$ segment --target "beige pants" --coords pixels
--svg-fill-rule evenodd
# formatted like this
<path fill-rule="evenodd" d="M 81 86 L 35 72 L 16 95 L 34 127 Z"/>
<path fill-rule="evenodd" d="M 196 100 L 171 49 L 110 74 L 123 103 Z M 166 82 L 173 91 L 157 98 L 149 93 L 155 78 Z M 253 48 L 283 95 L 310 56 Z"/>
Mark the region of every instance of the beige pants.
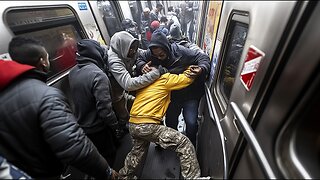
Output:
<path fill-rule="evenodd" d="M 151 141 L 159 145 L 165 149 L 171 149 L 175 151 L 179 157 L 180 161 L 181 169 L 181 173 L 184 178 L 191 179 L 198 178 L 200 175 L 200 170 L 198 161 L 196 156 L 195 149 L 191 142 L 186 136 L 179 132 L 171 128 L 167 127 L 163 125 L 151 124 L 136 124 L 130 123 L 129 130 L 131 135 L 133 139 L 133 147 L 127 156 L 125 160 L 124 167 L 120 169 L 119 173 L 126 178 L 131 179 L 134 177 L 136 169 L 141 162 L 142 158 L 146 155 Z"/>

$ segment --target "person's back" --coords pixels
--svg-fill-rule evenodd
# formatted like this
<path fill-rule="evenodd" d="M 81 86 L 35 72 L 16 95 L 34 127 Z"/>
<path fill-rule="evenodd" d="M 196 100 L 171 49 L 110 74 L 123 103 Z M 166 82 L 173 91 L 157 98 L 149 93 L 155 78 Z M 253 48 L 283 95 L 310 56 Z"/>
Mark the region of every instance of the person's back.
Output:
<path fill-rule="evenodd" d="M 9 55 L 16 61 L 6 61 L 0 60 L 0 124 L 0 137 L 1 141 L 0 146 L 0 154 L 4 156 L 9 161 L 34 178 L 58 178 L 64 169 L 64 165 L 71 165 L 88 174 L 95 177 L 105 178 L 111 175 L 105 174 L 109 167 L 108 163 L 104 159 L 97 151 L 95 147 L 82 130 L 77 123 L 75 118 L 72 114 L 66 99 L 61 91 L 55 88 L 46 85 L 46 73 L 49 68 L 49 58 L 47 52 L 41 44 L 33 40 L 17 37 L 12 40 L 9 45 Z"/>
<path fill-rule="evenodd" d="M 104 71 L 105 67 L 103 59 L 105 52 L 104 50 L 97 41 L 89 39 L 84 39 L 77 43 L 78 52 L 77 55 L 77 65 L 69 72 L 69 82 L 73 100 L 75 107 L 75 114 L 80 125 L 84 130 L 86 134 L 96 146 L 100 153 L 104 156 L 112 167 L 115 159 L 116 151 L 115 137 L 120 138 L 123 134 L 119 128 L 117 118 L 113 110 L 111 92 L 111 87 L 109 79 Z"/>

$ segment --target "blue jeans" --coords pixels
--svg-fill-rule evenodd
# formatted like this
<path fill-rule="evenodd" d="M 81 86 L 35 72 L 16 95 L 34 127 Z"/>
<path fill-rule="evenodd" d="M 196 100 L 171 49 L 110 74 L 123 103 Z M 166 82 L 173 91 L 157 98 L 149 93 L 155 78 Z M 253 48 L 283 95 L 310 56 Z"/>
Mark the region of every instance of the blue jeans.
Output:
<path fill-rule="evenodd" d="M 196 146 L 196 137 L 198 130 L 198 121 L 197 123 L 198 115 L 198 110 L 200 99 L 190 99 L 192 100 L 178 101 L 171 101 L 169 105 L 168 109 L 166 113 L 166 119 L 165 121 L 167 126 L 177 130 L 178 120 L 178 118 L 182 110 L 184 120 L 186 124 L 186 135 L 190 140 L 194 146 L 195 148 Z"/>

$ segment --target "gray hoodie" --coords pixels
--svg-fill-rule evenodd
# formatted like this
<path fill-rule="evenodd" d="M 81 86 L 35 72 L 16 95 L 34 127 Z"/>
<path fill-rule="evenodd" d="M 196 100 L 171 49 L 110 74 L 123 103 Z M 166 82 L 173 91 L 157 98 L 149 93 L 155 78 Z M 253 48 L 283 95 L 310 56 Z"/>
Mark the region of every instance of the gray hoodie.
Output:
<path fill-rule="evenodd" d="M 115 79 L 122 88 L 127 91 L 134 91 L 142 88 L 147 86 L 153 82 L 161 76 L 159 70 L 154 70 L 152 71 L 137 77 L 132 77 L 132 69 L 136 61 L 136 57 L 132 58 L 128 58 L 127 55 L 129 51 L 130 47 L 133 42 L 138 40 L 132 36 L 132 35 L 125 31 L 121 31 L 114 34 L 111 39 L 110 44 L 110 48 L 108 51 L 108 62 L 109 70 Z"/>

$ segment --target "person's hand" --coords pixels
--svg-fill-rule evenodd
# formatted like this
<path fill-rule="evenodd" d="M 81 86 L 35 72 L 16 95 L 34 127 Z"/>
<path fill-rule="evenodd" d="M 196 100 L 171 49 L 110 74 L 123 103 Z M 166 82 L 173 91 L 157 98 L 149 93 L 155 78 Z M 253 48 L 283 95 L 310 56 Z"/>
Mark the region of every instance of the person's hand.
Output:
<path fill-rule="evenodd" d="M 198 75 L 200 75 L 202 72 L 202 68 L 197 65 L 190 65 L 190 71 Z"/>
<path fill-rule="evenodd" d="M 119 174 L 119 173 L 114 170 L 112 170 L 111 180 L 125 179 Z"/>
<path fill-rule="evenodd" d="M 142 69 L 142 73 L 144 74 L 153 70 L 154 68 L 150 66 L 151 62 L 150 60 L 149 62 L 144 65 Z"/>
<path fill-rule="evenodd" d="M 190 65 L 190 66 L 189 70 L 185 71 L 185 75 L 190 78 L 195 78 L 201 74 L 202 72 L 202 68 L 196 65 Z"/>

